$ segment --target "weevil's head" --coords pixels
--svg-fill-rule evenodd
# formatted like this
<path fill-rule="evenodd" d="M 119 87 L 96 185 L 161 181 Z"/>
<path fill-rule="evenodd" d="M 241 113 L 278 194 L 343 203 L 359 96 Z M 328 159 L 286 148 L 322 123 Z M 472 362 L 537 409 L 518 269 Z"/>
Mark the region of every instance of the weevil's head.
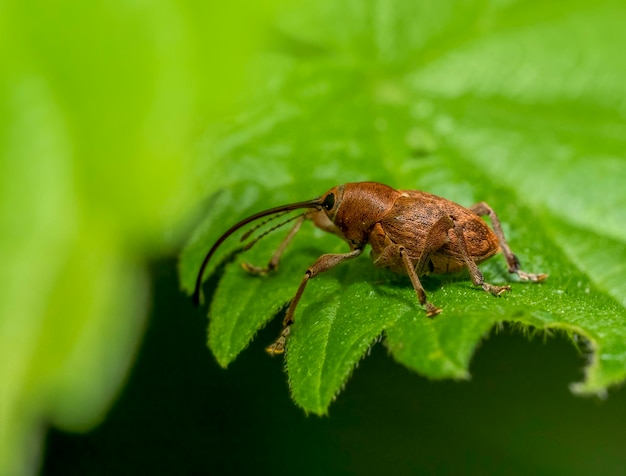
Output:
<path fill-rule="evenodd" d="M 340 232 L 339 234 L 354 246 L 362 245 L 368 242 L 369 235 L 373 227 L 392 207 L 398 192 L 389 186 L 374 182 L 359 182 L 341 185 L 334 187 L 320 197 L 320 206 L 328 218 Z"/>
<path fill-rule="evenodd" d="M 338 185 L 340 186 L 333 187 L 320 197 L 319 202 L 322 210 L 323 210 L 330 220 L 334 222 L 337 213 L 340 208 L 343 198 L 345 185 Z"/>
<path fill-rule="evenodd" d="M 307 217 L 312 220 L 315 226 L 325 231 L 336 235 L 343 239 L 346 239 L 341 229 L 335 224 L 334 220 L 337 212 L 340 208 L 343 196 L 343 186 L 337 186 L 329 190 L 321 196 L 315 199 L 316 205 L 316 210 L 307 213 Z"/>

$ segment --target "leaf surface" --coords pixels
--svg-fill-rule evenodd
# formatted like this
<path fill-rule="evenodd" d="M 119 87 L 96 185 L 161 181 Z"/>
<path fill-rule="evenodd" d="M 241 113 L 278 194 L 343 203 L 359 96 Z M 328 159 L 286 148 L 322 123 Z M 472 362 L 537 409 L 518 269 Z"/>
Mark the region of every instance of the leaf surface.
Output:
<path fill-rule="evenodd" d="M 623 152 L 626 148 L 626 59 L 620 49 L 626 40 L 626 8 L 616 2 L 497 2 L 437 2 L 391 2 L 319 2 L 286 14 L 279 24 L 276 47 L 259 61 L 256 106 L 245 117 L 206 138 L 206 155 L 217 159 L 223 190 L 240 190 L 224 208 L 232 219 L 216 222 L 213 209 L 202 227 L 212 229 L 182 254 L 182 286 L 189 292 L 202 254 L 229 225 L 249 213 L 283 203 L 313 198 L 336 184 L 365 180 L 381 181 L 400 189 L 423 189 L 467 206 L 485 200 L 497 211 L 510 244 L 526 271 L 549 273 L 549 280 L 539 285 L 517 282 L 507 274 L 503 258 L 497 256 L 482 266 L 487 282 L 502 284 L 512 281 L 512 292 L 497 299 L 473 287 L 466 275 L 424 278 L 428 298 L 444 312 L 434 320 L 426 319 L 408 279 L 375 269 L 366 253 L 312 280 L 303 296 L 285 357 L 294 400 L 306 410 L 323 415 L 369 347 L 383 334 L 393 359 L 430 378 L 468 378 L 470 359 L 481 339 L 499 322 L 517 323 L 523 328 L 563 331 L 594 351 L 583 380 L 572 387 L 579 393 L 601 393 L 626 378 L 626 286 L 624 282 L 626 255 L 626 163 Z M 247 275 L 237 263 L 245 259 L 263 265 L 281 238 L 267 239 L 216 271 L 221 278 L 210 305 L 209 344 L 221 365 L 229 364 L 262 326 L 278 314 L 291 299 L 306 268 L 322 253 L 348 251 L 345 243 L 306 224 L 286 253 L 278 273 L 264 278 Z M 243 190 L 262 190 L 250 201 Z"/>

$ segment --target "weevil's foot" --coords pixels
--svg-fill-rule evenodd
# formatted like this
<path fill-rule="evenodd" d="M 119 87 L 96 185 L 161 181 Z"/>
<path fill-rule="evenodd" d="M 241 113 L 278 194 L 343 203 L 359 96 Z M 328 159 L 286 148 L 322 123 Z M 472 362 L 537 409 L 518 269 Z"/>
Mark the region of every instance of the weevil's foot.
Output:
<path fill-rule="evenodd" d="M 483 283 L 482 288 L 493 295 L 498 297 L 504 293 L 511 290 L 511 287 L 507 285 L 505 286 L 495 286 L 487 283 Z"/>
<path fill-rule="evenodd" d="M 283 354 L 285 350 L 287 338 L 290 332 L 290 325 L 284 327 L 279 336 L 270 346 L 266 347 L 266 352 L 272 356 L 276 355 Z"/>
<path fill-rule="evenodd" d="M 436 307 L 430 303 L 428 301 L 425 305 L 427 316 L 427 317 L 432 318 L 441 313 L 442 311 L 441 309 Z"/>
<path fill-rule="evenodd" d="M 539 274 L 527 273 L 523 271 L 520 270 L 516 271 L 516 272 L 521 280 L 526 281 L 537 282 L 541 282 L 545 280 L 548 276 L 548 274 Z"/>
<path fill-rule="evenodd" d="M 253 275 L 262 276 L 266 276 L 270 271 L 271 270 L 267 267 L 259 267 L 249 263 L 245 262 L 241 263 L 242 268 L 247 272 Z"/>
<path fill-rule="evenodd" d="M 265 349 L 268 354 L 272 356 L 283 354 L 285 349 L 285 340 L 279 337 L 276 341 Z"/>

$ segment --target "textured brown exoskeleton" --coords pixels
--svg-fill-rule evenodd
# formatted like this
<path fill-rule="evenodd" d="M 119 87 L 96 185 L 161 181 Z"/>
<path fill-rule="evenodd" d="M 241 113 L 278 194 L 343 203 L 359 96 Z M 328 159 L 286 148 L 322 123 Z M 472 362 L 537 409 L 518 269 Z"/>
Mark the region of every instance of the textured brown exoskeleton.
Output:
<path fill-rule="evenodd" d="M 323 254 L 307 269 L 298 289 L 288 308 L 283 323 L 283 329 L 276 341 L 265 350 L 272 355 L 284 352 L 297 305 L 309 280 L 342 262 L 360 255 L 367 244 L 371 244 L 373 264 L 409 276 L 418 298 L 430 318 L 442 311 L 428 301 L 418 276 L 468 270 L 473 284 L 496 296 L 510 290 L 510 286 L 497 286 L 486 283 L 477 265 L 502 250 L 510 273 L 515 273 L 523 280 L 539 282 L 547 278 L 547 274 L 533 274 L 522 271 L 518 260 L 509 248 L 496 214 L 485 202 L 467 208 L 443 198 L 423 192 L 410 190 L 396 190 L 386 185 L 374 182 L 360 182 L 336 186 L 317 199 L 273 208 L 256 214 L 237 223 L 222 235 L 207 254 L 199 272 L 194 293 L 194 303 L 199 304 L 204 270 L 212 255 L 225 239 L 239 228 L 260 218 L 298 209 L 313 209 L 297 217 L 294 225 L 271 258 L 266 269 L 244 263 L 244 269 L 253 274 L 264 274 L 277 268 L 283 251 L 296 234 L 305 219 L 311 219 L 317 227 L 342 237 L 349 245 L 350 251 L 344 254 Z M 480 216 L 489 216 L 494 231 L 482 220 Z M 242 241 L 249 236 L 250 232 L 243 235 Z M 258 238 L 244 248 L 249 248 Z"/>

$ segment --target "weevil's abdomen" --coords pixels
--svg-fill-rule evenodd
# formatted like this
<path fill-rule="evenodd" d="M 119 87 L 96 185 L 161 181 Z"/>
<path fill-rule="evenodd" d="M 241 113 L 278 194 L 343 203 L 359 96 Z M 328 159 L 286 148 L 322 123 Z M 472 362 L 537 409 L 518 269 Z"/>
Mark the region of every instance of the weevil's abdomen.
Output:
<path fill-rule="evenodd" d="M 496 235 L 482 219 L 468 209 L 446 199 L 423 192 L 407 190 L 401 191 L 388 213 L 382 218 L 370 237 L 374 260 L 380 255 L 385 247 L 392 243 L 403 246 L 407 251 L 412 262 L 417 263 L 425 249 L 435 248 L 421 270 L 415 270 L 420 274 L 433 273 L 437 274 L 461 271 L 467 267 L 457 242 L 457 238 L 452 229 L 453 224 L 461 227 L 470 259 L 477 263 L 484 261 L 498 252 L 499 244 Z M 406 273 L 399 260 L 395 265 L 390 266 L 391 270 L 401 273 Z"/>
<path fill-rule="evenodd" d="M 494 233 L 483 220 L 474 215 L 473 220 L 468 220 L 463 223 L 463 234 L 470 259 L 478 264 L 488 259 L 494 255 L 499 251 L 499 245 L 497 237 Z M 451 229 L 448 234 L 450 240 L 431 256 L 430 261 L 427 267 L 427 271 L 435 274 L 456 272 L 466 269 L 466 265 L 457 243 L 457 238 Z"/>

